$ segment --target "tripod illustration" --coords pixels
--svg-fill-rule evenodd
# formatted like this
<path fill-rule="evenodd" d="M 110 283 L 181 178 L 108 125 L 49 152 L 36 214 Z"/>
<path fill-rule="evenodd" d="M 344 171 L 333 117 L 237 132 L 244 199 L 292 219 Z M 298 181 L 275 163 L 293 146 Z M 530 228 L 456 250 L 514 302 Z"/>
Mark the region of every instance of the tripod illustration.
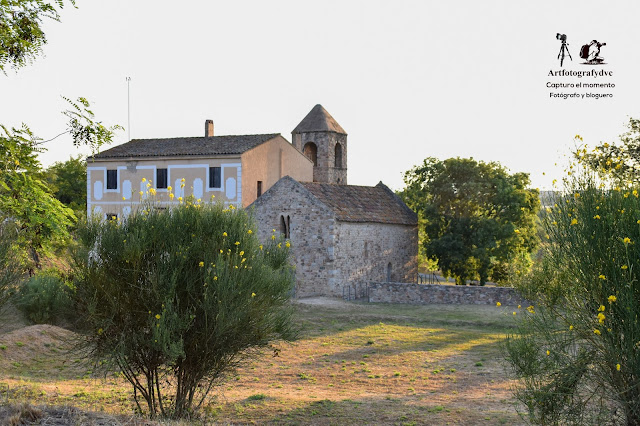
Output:
<path fill-rule="evenodd" d="M 561 67 L 562 67 L 564 59 L 565 59 L 565 52 L 569 57 L 572 61 L 572 58 L 568 49 L 568 43 L 565 42 L 567 38 L 565 34 L 560 34 L 558 33 L 556 37 L 559 40 L 561 40 L 561 46 L 560 51 L 558 55 L 558 59 L 560 59 L 560 63 Z"/>

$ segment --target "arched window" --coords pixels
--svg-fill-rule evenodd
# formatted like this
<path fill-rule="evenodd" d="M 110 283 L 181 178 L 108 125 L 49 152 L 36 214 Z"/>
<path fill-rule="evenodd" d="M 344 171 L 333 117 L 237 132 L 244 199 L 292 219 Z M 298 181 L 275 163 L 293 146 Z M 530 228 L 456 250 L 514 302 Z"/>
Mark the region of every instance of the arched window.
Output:
<path fill-rule="evenodd" d="M 314 166 L 317 166 L 317 147 L 314 142 L 309 142 L 305 144 L 303 151 L 304 155 L 306 156 L 313 162 Z"/>
<path fill-rule="evenodd" d="M 387 266 L 387 276 L 386 280 L 387 282 L 391 282 L 392 274 L 392 264 L 389 262 Z"/>
<path fill-rule="evenodd" d="M 290 218 L 291 217 L 287 216 L 286 221 L 284 215 L 281 215 L 280 222 L 280 232 L 283 234 L 284 238 L 290 238 L 290 227 L 289 229 L 290 222 Z"/>
<path fill-rule="evenodd" d="M 342 147 L 340 143 L 336 143 L 335 148 L 335 167 L 337 168 L 341 168 L 343 167 L 342 154 Z"/>

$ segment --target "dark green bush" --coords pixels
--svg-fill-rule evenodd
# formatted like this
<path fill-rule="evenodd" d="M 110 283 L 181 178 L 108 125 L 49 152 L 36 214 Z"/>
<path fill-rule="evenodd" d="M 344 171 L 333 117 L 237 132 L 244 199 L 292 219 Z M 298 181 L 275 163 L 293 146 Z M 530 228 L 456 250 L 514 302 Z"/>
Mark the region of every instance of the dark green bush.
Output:
<path fill-rule="evenodd" d="M 105 366 L 121 372 L 133 386 L 136 403 L 141 396 L 151 416 L 184 417 L 199 407 L 211 388 L 248 357 L 277 340 L 290 340 L 296 336 L 291 320 L 292 310 L 289 299 L 294 282 L 288 259 L 288 242 L 272 239 L 262 245 L 255 236 L 253 223 L 246 212 L 218 205 L 204 205 L 188 201 L 168 210 L 159 210 L 152 204 L 143 205 L 124 221 L 91 221 L 79 225 L 79 247 L 75 257 L 75 302 L 81 331 L 91 355 Z"/>
<path fill-rule="evenodd" d="M 45 270 L 32 277 L 21 285 L 15 300 L 15 304 L 25 315 L 32 322 L 38 324 L 59 324 L 63 323 L 69 314 L 71 306 L 71 288 L 64 280 L 56 270 Z"/>
<path fill-rule="evenodd" d="M 541 260 L 530 277 L 516 286 L 536 307 L 522 317 L 518 330 L 507 341 L 506 347 L 513 372 L 519 380 L 516 395 L 526 408 L 531 421 L 540 424 L 640 424 L 640 231 L 640 188 L 627 181 L 621 181 L 606 171 L 583 168 L 581 160 L 567 171 L 563 191 L 545 211 L 542 220 L 545 233 Z M 576 155 L 580 159 L 586 150 Z"/>

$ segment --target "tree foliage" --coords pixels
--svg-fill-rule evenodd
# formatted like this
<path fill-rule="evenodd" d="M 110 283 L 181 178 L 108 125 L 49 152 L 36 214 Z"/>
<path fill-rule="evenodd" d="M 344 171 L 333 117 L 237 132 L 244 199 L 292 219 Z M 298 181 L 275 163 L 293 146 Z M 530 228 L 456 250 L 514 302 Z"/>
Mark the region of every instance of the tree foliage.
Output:
<path fill-rule="evenodd" d="M 16 258 L 16 251 L 14 246 L 18 238 L 19 231 L 13 222 L 9 220 L 0 221 L 0 311 L 11 295 L 14 286 L 21 276 L 21 269 Z"/>
<path fill-rule="evenodd" d="M 516 395 L 526 408 L 532 422 L 543 424 L 640 424 L 640 302 L 639 272 L 640 268 L 640 186 L 620 177 L 615 168 L 608 174 L 603 174 L 601 160 L 581 149 L 574 154 L 578 161 L 567 171 L 563 191 L 544 212 L 542 222 L 546 234 L 542 247 L 542 260 L 529 278 L 516 286 L 529 299 L 536 303 L 535 313 L 527 316 L 520 322 L 518 330 L 508 339 L 506 347 L 514 374 L 519 380 Z M 625 157 L 633 154 L 618 151 Z"/>
<path fill-rule="evenodd" d="M 619 136 L 621 144 L 600 143 L 592 152 L 586 152 L 582 149 L 576 151 L 575 156 L 583 164 L 587 165 L 605 179 L 613 177 L 619 180 L 626 180 L 640 183 L 640 119 L 629 118 L 627 125 L 627 132 Z M 582 138 L 576 137 L 581 142 Z"/>
<path fill-rule="evenodd" d="M 87 195 L 86 176 L 86 166 L 84 158 L 81 154 L 76 157 L 70 157 L 66 162 L 56 162 L 46 170 L 46 180 L 55 197 L 62 203 L 73 210 L 77 216 L 82 212 L 86 212 L 86 199 Z"/>
<path fill-rule="evenodd" d="M 504 271 L 509 263 L 520 257 L 521 253 L 528 254 L 537 247 L 537 240 L 535 222 L 539 207 L 538 191 L 527 188 L 529 181 L 528 175 L 523 173 L 509 174 L 500 164 L 479 162 L 472 159 L 451 158 L 443 161 L 433 158 L 426 158 L 423 163 L 406 172 L 404 176 L 406 187 L 400 194 L 408 205 L 418 213 L 424 232 L 421 243 L 428 258 L 436 260 L 440 269 L 446 274 L 455 276 L 457 284 L 464 284 L 467 280 L 477 278 L 483 285 L 491 275 L 498 277 L 498 271 Z"/>
<path fill-rule="evenodd" d="M 221 205 L 202 205 L 188 201 L 168 211 L 159 210 L 152 204 L 144 205 L 123 221 L 114 220 L 105 222 L 96 217 L 79 227 L 80 246 L 75 256 L 75 304 L 78 309 L 79 326 L 91 355 L 98 362 L 108 361 L 105 365 L 121 372 L 132 385 L 140 409 L 139 398 L 146 402 L 146 411 L 151 415 L 182 417 L 199 407 L 211 388 L 246 358 L 277 339 L 290 340 L 294 337 L 289 299 L 293 286 L 293 274 L 288 262 L 288 243 L 274 239 L 262 246 L 255 236 L 251 219 L 244 210 L 226 209 Z"/>
<path fill-rule="evenodd" d="M 43 46 L 47 41 L 42 26 L 43 22 L 47 19 L 59 21 L 59 12 L 64 6 L 63 0 L 57 0 L 53 2 L 47 2 L 40 0 L 1 0 L 0 5 L 0 71 L 6 72 L 6 67 L 11 66 L 16 69 L 31 63 L 42 51 Z M 75 0 L 70 0 L 71 5 L 75 5 Z"/>

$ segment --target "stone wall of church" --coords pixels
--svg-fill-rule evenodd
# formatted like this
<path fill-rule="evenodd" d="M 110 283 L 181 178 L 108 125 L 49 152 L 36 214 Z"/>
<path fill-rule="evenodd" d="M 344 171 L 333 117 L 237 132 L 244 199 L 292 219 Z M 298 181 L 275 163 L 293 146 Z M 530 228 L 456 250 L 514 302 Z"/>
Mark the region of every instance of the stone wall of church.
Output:
<path fill-rule="evenodd" d="M 315 144 L 317 149 L 317 160 L 316 165 L 313 170 L 313 182 L 347 184 L 347 135 L 330 132 L 304 132 L 306 133 L 293 134 L 293 146 L 304 152 L 304 148 L 307 143 L 311 142 Z M 342 154 L 342 160 L 336 162 L 335 153 L 337 143 L 340 143 Z"/>
<path fill-rule="evenodd" d="M 337 228 L 336 237 L 335 264 L 344 285 L 349 285 L 354 290 L 361 287 L 364 283 L 372 281 L 413 282 L 417 282 L 417 254 L 418 242 L 417 227 L 394 224 L 339 222 Z"/>
<path fill-rule="evenodd" d="M 257 226 L 257 235 L 261 241 L 268 241 L 275 230 L 278 236 L 286 234 L 282 222 L 289 226 L 288 234 L 291 245 L 292 260 L 296 268 L 296 297 L 303 297 L 324 295 L 341 296 L 342 283 L 336 269 L 334 244 L 336 223 L 332 212 L 308 193 L 306 189 L 289 177 L 284 177 L 250 206 Z"/>

